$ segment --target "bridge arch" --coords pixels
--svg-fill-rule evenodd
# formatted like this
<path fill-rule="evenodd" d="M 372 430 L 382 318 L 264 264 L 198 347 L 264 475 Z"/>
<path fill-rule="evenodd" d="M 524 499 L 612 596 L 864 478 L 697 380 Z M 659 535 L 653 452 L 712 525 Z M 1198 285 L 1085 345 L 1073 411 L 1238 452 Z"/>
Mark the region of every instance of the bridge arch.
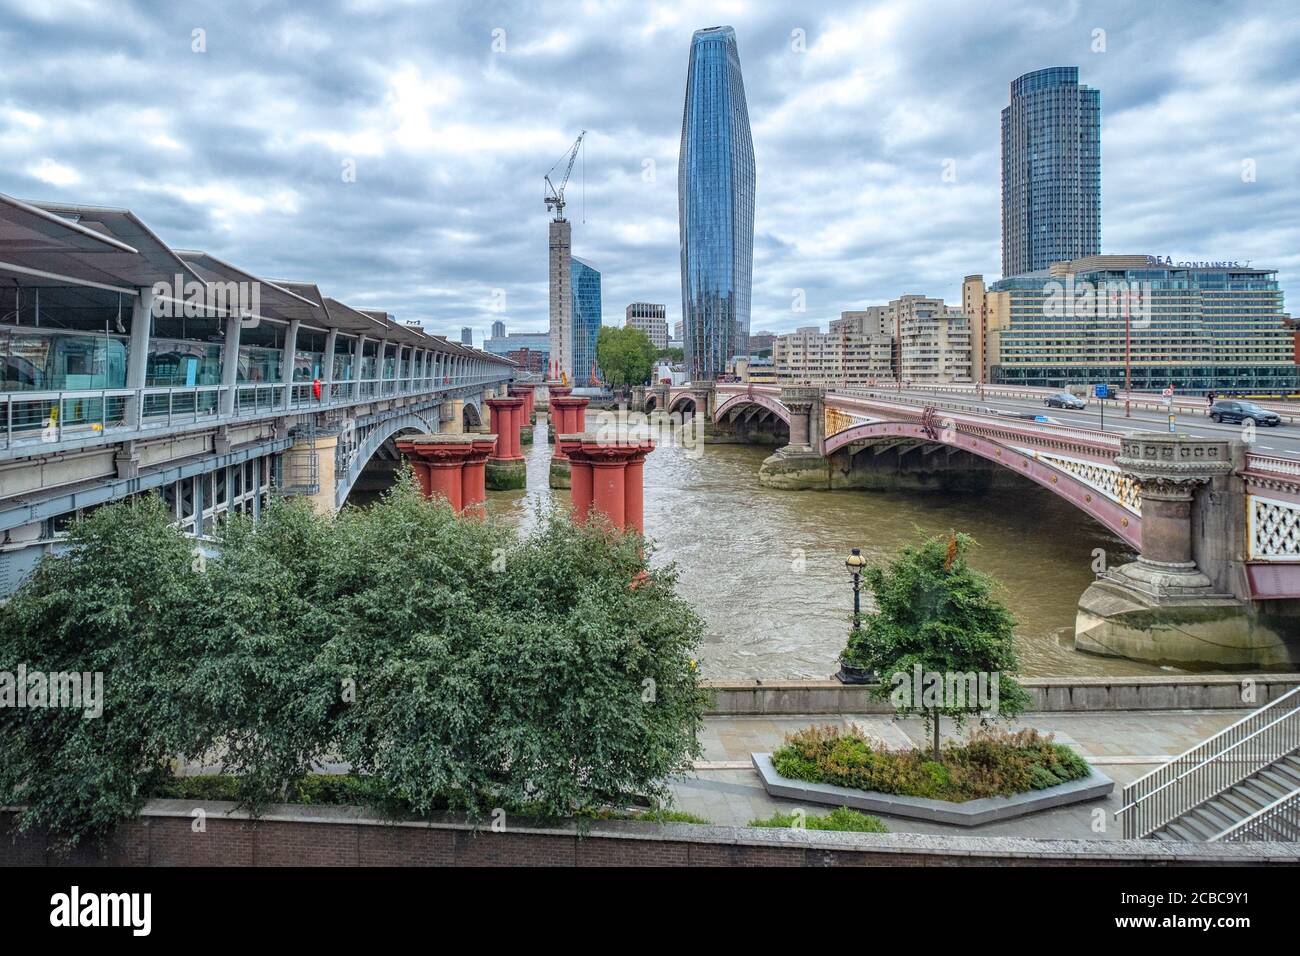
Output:
<path fill-rule="evenodd" d="M 669 414 L 676 413 L 684 414 L 689 411 L 693 414 L 697 411 L 696 401 L 693 393 L 689 391 L 681 391 L 670 395 L 668 407 L 667 411 Z"/>
<path fill-rule="evenodd" d="M 461 415 L 462 415 L 462 427 L 467 428 L 479 427 L 483 424 L 482 413 L 475 399 L 467 397 L 463 403 Z"/>
<path fill-rule="evenodd" d="M 715 409 L 714 419 L 715 423 L 723 422 L 724 417 L 734 412 L 742 411 L 748 406 L 756 406 L 771 412 L 788 426 L 790 422 L 790 413 L 788 408 L 777 400 L 765 395 L 757 393 L 751 395 L 743 393 L 729 397 Z"/>
<path fill-rule="evenodd" d="M 1124 505 L 1097 481 L 1086 481 L 1080 475 L 1087 474 L 1089 462 L 1079 459 L 1070 459 L 1078 474 L 1043 460 L 1032 452 L 964 431 L 959 427 L 937 431 L 920 422 L 881 420 L 853 425 L 824 440 L 824 453 L 828 456 L 854 443 L 893 438 L 911 438 L 923 443 L 947 445 L 977 455 L 1041 485 L 1069 502 L 1109 529 L 1138 551 L 1141 547 L 1141 518 L 1137 510 Z M 1098 472 L 1102 466 L 1092 462 Z"/>
<path fill-rule="evenodd" d="M 340 436 L 336 459 L 335 494 L 335 512 L 341 510 L 366 466 L 385 445 L 400 434 L 436 434 L 439 430 L 428 418 L 418 413 L 408 413 L 372 423 L 365 423 Z"/>

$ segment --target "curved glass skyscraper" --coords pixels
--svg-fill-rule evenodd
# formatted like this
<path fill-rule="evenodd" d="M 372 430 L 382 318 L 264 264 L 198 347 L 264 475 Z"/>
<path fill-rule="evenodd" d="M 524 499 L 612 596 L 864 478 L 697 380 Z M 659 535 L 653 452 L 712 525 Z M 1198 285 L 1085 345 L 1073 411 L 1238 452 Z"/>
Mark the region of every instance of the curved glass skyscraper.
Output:
<path fill-rule="evenodd" d="M 691 381 L 712 380 L 725 371 L 729 358 L 746 353 L 750 321 L 755 181 L 754 153 L 735 34 L 730 25 L 696 31 L 692 39 L 683 116 L 678 178 L 685 363 Z"/>

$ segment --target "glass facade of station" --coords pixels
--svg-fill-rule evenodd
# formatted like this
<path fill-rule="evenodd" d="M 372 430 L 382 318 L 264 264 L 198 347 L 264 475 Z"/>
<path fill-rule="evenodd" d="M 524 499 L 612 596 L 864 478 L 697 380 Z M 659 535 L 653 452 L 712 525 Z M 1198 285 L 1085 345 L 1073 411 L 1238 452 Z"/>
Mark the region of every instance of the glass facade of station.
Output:
<path fill-rule="evenodd" d="M 712 380 L 725 373 L 729 359 L 746 354 L 750 321 L 755 183 L 755 165 L 751 133 L 735 34 L 731 27 L 717 27 L 695 32 L 690 53 L 679 159 L 679 218 L 684 330 L 684 353 L 688 377 L 694 381 Z"/>

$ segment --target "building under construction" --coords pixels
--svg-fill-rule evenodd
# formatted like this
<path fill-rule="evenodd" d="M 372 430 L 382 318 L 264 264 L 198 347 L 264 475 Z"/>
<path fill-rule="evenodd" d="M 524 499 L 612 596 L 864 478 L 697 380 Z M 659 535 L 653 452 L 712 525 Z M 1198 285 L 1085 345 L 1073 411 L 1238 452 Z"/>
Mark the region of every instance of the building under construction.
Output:
<path fill-rule="evenodd" d="M 550 340 L 549 375 L 575 386 L 587 385 L 595 370 L 595 337 L 599 330 L 599 273 L 588 264 L 573 260 L 571 225 L 564 215 L 564 193 L 585 135 L 585 130 L 545 177 L 545 206 L 555 214 L 549 224 L 549 334 Z M 590 329 L 591 293 L 586 293 L 581 317 L 574 298 L 574 269 L 581 272 L 585 284 L 589 286 L 594 274 L 595 288 L 596 329 Z M 562 165 L 565 169 L 557 184 L 552 177 Z"/>

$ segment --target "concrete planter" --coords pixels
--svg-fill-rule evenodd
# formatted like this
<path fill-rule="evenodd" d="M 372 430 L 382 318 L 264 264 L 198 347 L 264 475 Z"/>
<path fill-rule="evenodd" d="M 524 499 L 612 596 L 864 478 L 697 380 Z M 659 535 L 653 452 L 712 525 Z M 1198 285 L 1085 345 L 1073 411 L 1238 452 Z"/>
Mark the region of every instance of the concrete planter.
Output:
<path fill-rule="evenodd" d="M 1046 809 L 1104 798 L 1112 792 L 1115 783 L 1094 767 L 1089 777 L 1048 788 L 1006 797 L 982 798 L 959 803 L 925 798 L 896 795 L 784 778 L 776 772 L 769 753 L 751 753 L 751 759 L 769 796 L 828 806 L 846 806 L 860 811 L 962 826 L 972 826 L 1010 819 Z"/>

